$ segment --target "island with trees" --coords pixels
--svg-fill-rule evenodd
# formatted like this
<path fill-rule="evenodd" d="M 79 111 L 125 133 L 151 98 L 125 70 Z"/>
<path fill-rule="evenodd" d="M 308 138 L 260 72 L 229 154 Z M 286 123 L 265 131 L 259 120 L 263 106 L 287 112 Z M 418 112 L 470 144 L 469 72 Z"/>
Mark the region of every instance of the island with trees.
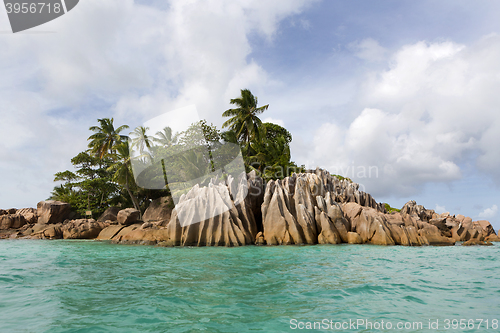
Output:
<path fill-rule="evenodd" d="M 371 195 L 359 190 L 359 185 L 340 175 L 334 175 L 323 169 L 308 170 L 292 161 L 290 152 L 291 132 L 276 124 L 262 122 L 259 117 L 270 105 L 258 106 L 258 99 L 247 89 L 243 89 L 240 96 L 230 101 L 234 108 L 223 111 L 222 116 L 228 118 L 220 129 L 204 120 L 195 122 L 184 131 L 174 132 L 169 125 L 151 135 L 148 127 L 140 126 L 131 131 L 128 125 L 115 126 L 113 117 L 98 119 L 98 125 L 90 127 L 87 150 L 79 153 L 71 159 L 74 169 L 55 173 L 54 181 L 58 183 L 47 200 L 38 203 L 37 208 L 0 209 L 0 238 L 45 239 L 95 239 L 124 244 L 139 244 L 163 246 L 217 246 L 323 244 L 362 244 L 415 246 L 430 245 L 487 245 L 500 240 L 489 221 L 475 221 L 462 215 L 438 214 L 410 200 L 400 210 L 375 201 Z M 237 158 L 241 159 L 241 174 L 231 163 Z"/>

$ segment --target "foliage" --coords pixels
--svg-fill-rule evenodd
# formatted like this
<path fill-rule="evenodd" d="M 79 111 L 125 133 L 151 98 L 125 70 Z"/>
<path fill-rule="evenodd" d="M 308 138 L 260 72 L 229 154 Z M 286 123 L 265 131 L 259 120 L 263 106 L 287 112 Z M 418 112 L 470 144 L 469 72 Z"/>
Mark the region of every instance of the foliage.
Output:
<path fill-rule="evenodd" d="M 400 209 L 394 208 L 389 205 L 390 204 L 385 203 L 385 209 L 386 209 L 388 213 L 396 212 L 400 212 L 402 210 Z"/>
<path fill-rule="evenodd" d="M 256 142 L 260 141 L 264 134 L 264 127 L 262 126 L 262 122 L 257 115 L 268 109 L 269 105 L 265 105 L 261 107 L 257 107 L 258 103 L 258 99 L 247 89 L 242 89 L 240 97 L 230 100 L 230 104 L 236 105 L 238 108 L 226 110 L 222 115 L 225 117 L 232 117 L 223 124 L 223 128 L 228 127 L 236 134 L 238 141 L 244 145 L 248 145 L 251 141 Z"/>
<path fill-rule="evenodd" d="M 100 214 L 111 205 L 133 206 L 143 212 L 153 199 L 170 194 L 169 186 L 182 191 L 190 180 L 199 180 L 217 170 L 229 171 L 230 163 L 242 152 L 247 172 L 255 169 L 264 179 L 280 179 L 305 170 L 303 165 L 299 167 L 291 160 L 290 144 L 292 140 L 292 134 L 281 126 L 271 123 L 262 123 L 258 116 L 268 109 L 269 105 L 258 107 L 258 99 L 247 89 L 242 89 L 240 96 L 229 101 L 235 108 L 224 111 L 222 115 L 231 118 L 222 124 L 226 131 L 221 131 L 205 120 L 194 123 L 186 130 L 176 134 L 167 126 L 153 136 L 148 134 L 149 128 L 140 126 L 130 132 L 130 152 L 128 143 L 129 137 L 120 133 L 129 126 L 123 125 L 115 129 L 113 117 L 98 119 L 98 125 L 88 128 L 94 133 L 88 137 L 88 150 L 79 154 L 72 159 L 76 172 L 66 171 L 56 173 L 54 180 L 62 183 L 54 188 L 51 198 L 71 203 L 72 207 L 80 216 L 84 216 L 86 210 L 91 210 L 96 214 Z M 337 175 L 339 179 L 351 180 Z M 132 171 L 133 163 L 135 175 Z"/>
<path fill-rule="evenodd" d="M 336 177 L 338 179 L 342 181 L 343 180 L 345 180 L 349 182 L 349 183 L 353 183 L 353 182 L 350 178 L 335 174 L 331 174 L 332 177 Z"/>
<path fill-rule="evenodd" d="M 97 119 L 101 126 L 93 126 L 88 129 L 96 133 L 94 133 L 87 139 L 91 142 L 87 145 L 90 149 L 92 154 L 101 158 L 102 158 L 109 153 L 113 153 L 115 145 L 126 139 L 128 137 L 118 134 L 123 130 L 128 128 L 128 125 L 123 125 L 116 129 L 114 127 L 113 118 Z"/>
<path fill-rule="evenodd" d="M 94 216 L 100 215 L 111 204 L 115 204 L 119 202 L 119 188 L 111 182 L 111 173 L 106 170 L 112 164 L 112 160 L 108 158 L 101 159 L 93 156 L 86 152 L 82 152 L 75 156 L 71 161 L 77 172 L 66 171 L 56 173 L 54 181 L 61 182 L 65 182 L 55 187 L 51 194 L 50 200 L 58 200 L 70 203 L 73 211 L 77 213 L 80 217 L 84 217 L 87 210 L 93 211 Z"/>
<path fill-rule="evenodd" d="M 131 189 L 131 183 L 135 184 L 133 176 L 131 169 L 131 161 L 128 143 L 126 142 L 121 142 L 113 147 L 114 152 L 111 156 L 114 162 L 112 165 L 107 168 L 107 171 L 112 172 L 112 181 L 123 186 L 127 191 L 131 199 L 135 209 L 140 210 L 140 205 L 138 199 L 134 195 Z"/>

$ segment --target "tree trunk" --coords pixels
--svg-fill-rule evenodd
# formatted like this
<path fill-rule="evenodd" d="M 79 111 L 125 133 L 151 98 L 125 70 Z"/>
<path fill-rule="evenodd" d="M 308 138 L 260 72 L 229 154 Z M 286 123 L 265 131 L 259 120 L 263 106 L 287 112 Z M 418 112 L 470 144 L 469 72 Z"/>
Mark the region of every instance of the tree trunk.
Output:
<path fill-rule="evenodd" d="M 135 209 L 137 209 L 140 213 L 140 217 L 142 220 L 142 214 L 140 210 L 139 204 L 137 200 L 131 191 L 128 184 L 128 174 L 127 172 L 126 177 L 125 187 L 131 198 Z"/>

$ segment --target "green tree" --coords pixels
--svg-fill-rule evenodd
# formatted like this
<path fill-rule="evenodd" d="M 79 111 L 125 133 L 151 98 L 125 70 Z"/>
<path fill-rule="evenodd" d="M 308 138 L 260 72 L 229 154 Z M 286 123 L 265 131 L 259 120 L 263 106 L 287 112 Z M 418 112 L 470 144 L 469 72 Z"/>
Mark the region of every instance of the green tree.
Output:
<path fill-rule="evenodd" d="M 127 139 L 127 136 L 122 135 L 118 134 L 125 129 L 130 127 L 126 125 L 123 125 L 115 129 L 113 124 L 114 118 L 104 118 L 102 119 L 98 119 L 100 126 L 93 126 L 88 129 L 96 133 L 91 135 L 88 139 L 90 142 L 88 145 L 92 154 L 101 158 L 108 154 L 113 154 L 115 145 L 120 142 Z"/>
<path fill-rule="evenodd" d="M 238 139 L 238 141 L 248 148 L 248 153 L 250 153 L 249 148 L 250 142 L 259 142 L 263 136 L 264 128 L 263 130 L 262 122 L 257 115 L 262 113 L 268 109 L 269 105 L 258 107 L 258 99 L 247 89 L 242 89 L 240 97 L 230 100 L 230 104 L 236 105 L 237 108 L 226 110 L 222 115 L 225 117 L 232 117 L 223 124 L 223 128 L 227 127 L 233 131 Z"/>
<path fill-rule="evenodd" d="M 179 136 L 179 133 L 172 134 L 172 129 L 168 126 L 162 129 L 162 131 L 158 131 L 155 135 L 157 136 L 152 138 L 152 140 L 157 143 L 164 147 L 169 147 L 176 144 L 178 140 Z"/>
<path fill-rule="evenodd" d="M 71 161 L 77 172 L 67 171 L 56 173 L 54 181 L 64 183 L 55 187 L 51 194 L 51 199 L 58 200 L 70 203 L 72 210 L 80 216 L 85 216 L 85 212 L 90 209 L 94 214 L 99 214 L 112 204 L 118 203 L 119 199 L 119 188 L 111 182 L 111 174 L 106 170 L 112 163 L 111 159 L 104 157 L 103 159 L 91 155 L 87 152 L 83 152 L 75 156 Z"/>
<path fill-rule="evenodd" d="M 255 170 L 266 179 L 281 179 L 292 174 L 294 172 L 300 172 L 305 169 L 297 166 L 291 159 L 290 144 L 292 140 L 292 134 L 281 126 L 271 123 L 264 123 L 265 135 L 261 141 L 255 142 L 251 146 L 246 159 L 247 170 Z"/>
<path fill-rule="evenodd" d="M 131 143 L 130 147 L 134 152 L 136 148 L 140 155 L 135 157 L 141 158 L 145 161 L 151 161 L 153 159 L 151 149 L 153 145 L 152 143 L 152 139 L 147 135 L 148 127 L 141 126 L 134 129 L 134 131 L 130 132 Z M 147 152 L 146 150 L 147 147 Z"/>
<path fill-rule="evenodd" d="M 125 188 L 131 199 L 135 209 L 140 210 L 140 205 L 138 199 L 134 195 L 132 191 L 132 187 L 136 187 L 131 169 L 131 159 L 129 149 L 127 142 L 121 142 L 113 147 L 114 152 L 112 156 L 114 162 L 107 170 L 113 173 L 112 180 L 116 183 L 121 185 Z"/>

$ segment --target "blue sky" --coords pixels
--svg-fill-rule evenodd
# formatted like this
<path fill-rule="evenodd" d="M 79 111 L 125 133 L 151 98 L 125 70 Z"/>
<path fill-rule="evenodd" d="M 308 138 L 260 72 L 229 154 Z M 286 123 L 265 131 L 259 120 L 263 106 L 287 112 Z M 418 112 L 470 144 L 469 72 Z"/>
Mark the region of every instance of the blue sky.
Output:
<path fill-rule="evenodd" d="M 250 88 L 262 104 L 271 104 L 262 118 L 284 125 L 293 134 L 292 153 L 294 161 L 312 168 L 318 166 L 350 175 L 378 200 L 400 207 L 411 198 L 429 208 L 491 221 L 495 228 L 499 229 L 500 139 L 500 60 L 500 3 L 496 1 L 316 1 L 297 0 L 277 1 L 182 1 L 82 0 L 78 6 L 65 16 L 25 33 L 11 34 L 5 10 L 0 8 L 0 97 L 2 101 L 0 131 L 0 181 L 2 185 L 0 204 L 2 208 L 32 206 L 50 195 L 54 173 L 70 168 L 69 159 L 85 149 L 90 127 L 101 117 L 114 117 L 117 126 L 126 123 L 133 127 L 165 112 L 194 104 L 202 117 L 219 126 L 223 123 L 221 114 L 242 88 Z M 379 173 L 367 176 L 368 169 Z"/>

